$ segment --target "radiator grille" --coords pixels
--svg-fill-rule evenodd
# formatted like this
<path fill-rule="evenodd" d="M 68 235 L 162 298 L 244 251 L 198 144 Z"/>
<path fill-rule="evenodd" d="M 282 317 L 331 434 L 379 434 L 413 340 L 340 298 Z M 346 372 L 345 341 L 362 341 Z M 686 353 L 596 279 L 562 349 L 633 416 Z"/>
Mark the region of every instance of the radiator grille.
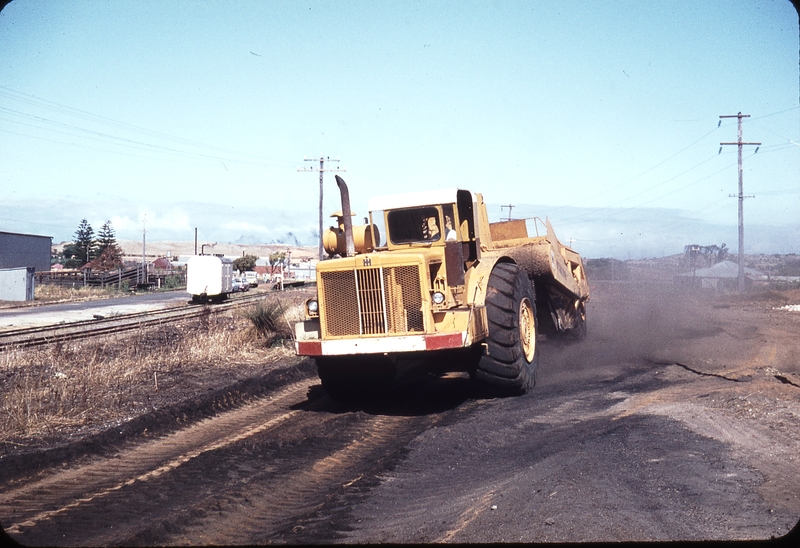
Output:
<path fill-rule="evenodd" d="M 419 268 L 415 265 L 389 268 L 384 269 L 384 281 L 383 285 L 388 309 L 387 316 L 390 333 L 423 332 L 424 326 L 420 285 Z"/>
<path fill-rule="evenodd" d="M 320 291 L 325 308 L 324 312 L 323 335 L 340 336 L 359 334 L 359 320 L 357 306 L 357 296 L 355 279 L 353 271 L 333 271 L 322 273 Z"/>
<path fill-rule="evenodd" d="M 355 271 L 357 281 L 358 299 L 358 304 L 360 315 L 361 333 L 370 335 L 386 333 L 385 321 L 385 309 L 383 301 L 383 294 L 380 281 L 382 272 L 380 268 L 371 268 Z"/>
<path fill-rule="evenodd" d="M 323 336 L 337 337 L 342 336 L 400 334 L 424 331 L 419 269 L 417 265 L 410 266 L 365 268 L 352 271 L 333 271 L 321 273 L 321 293 L 325 307 L 323 314 Z"/>

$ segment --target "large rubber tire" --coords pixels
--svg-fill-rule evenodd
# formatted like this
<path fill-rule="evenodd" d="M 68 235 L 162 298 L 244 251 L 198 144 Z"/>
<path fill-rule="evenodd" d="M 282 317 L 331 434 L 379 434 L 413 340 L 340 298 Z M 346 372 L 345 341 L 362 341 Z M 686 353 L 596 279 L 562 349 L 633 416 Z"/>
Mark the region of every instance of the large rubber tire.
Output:
<path fill-rule="evenodd" d="M 581 303 L 578 309 L 578 323 L 576 327 L 567 330 L 567 334 L 575 341 L 583 341 L 587 336 L 588 331 L 586 317 L 586 311 L 585 304 Z"/>
<path fill-rule="evenodd" d="M 526 393 L 535 384 L 535 372 L 538 362 L 537 328 L 534 289 L 531 281 L 526 274 L 518 265 L 511 263 L 499 263 L 494 268 L 489 278 L 486 299 L 486 308 L 489 325 L 486 350 L 480 358 L 473 376 L 475 380 L 495 394 L 502 395 L 520 395 Z"/>
<path fill-rule="evenodd" d="M 578 343 L 586 339 L 588 331 L 587 326 L 585 303 L 580 303 L 578 309 L 574 327 L 566 329 L 562 331 L 557 330 L 553 333 L 547 333 L 548 340 L 552 340 L 560 344 L 573 344 Z"/>
<path fill-rule="evenodd" d="M 362 399 L 377 396 L 392 387 L 395 374 L 395 367 L 388 359 L 380 357 L 351 356 L 316 358 L 319 377 L 325 390 L 332 399 Z"/>

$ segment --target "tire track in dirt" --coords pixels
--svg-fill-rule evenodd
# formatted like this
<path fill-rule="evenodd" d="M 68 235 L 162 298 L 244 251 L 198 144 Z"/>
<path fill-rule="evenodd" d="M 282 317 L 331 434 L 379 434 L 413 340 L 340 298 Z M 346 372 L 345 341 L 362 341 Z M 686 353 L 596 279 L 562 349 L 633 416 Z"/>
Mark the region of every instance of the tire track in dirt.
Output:
<path fill-rule="evenodd" d="M 274 469 L 252 478 L 243 485 L 233 486 L 217 497 L 209 497 L 130 538 L 125 538 L 123 544 L 214 544 L 257 545 L 276 542 L 307 543 L 329 542 L 333 539 L 343 538 L 349 529 L 350 511 L 403 455 L 408 444 L 422 432 L 472 412 L 476 406 L 465 401 L 463 387 L 454 390 L 442 387 L 448 382 L 424 383 L 423 395 L 414 403 L 402 389 L 384 398 L 358 403 L 344 404 L 344 410 L 331 412 L 329 405 L 298 419 L 297 423 L 275 432 L 282 439 L 263 442 L 282 445 L 281 457 L 265 448 L 255 448 L 249 459 L 268 463 Z M 230 467 L 232 460 L 243 461 L 238 454 L 218 455 Z"/>
<path fill-rule="evenodd" d="M 230 445 L 269 429 L 277 427 L 298 413 L 296 410 L 286 411 L 286 407 L 302 398 L 315 380 L 304 380 L 283 389 L 271 396 L 214 417 L 208 418 L 170 435 L 123 450 L 112 458 L 94 458 L 66 469 L 54 471 L 44 478 L 0 493 L 0 515 L 4 516 L 6 532 L 14 535 L 45 521 L 138 482 L 146 482 L 171 471 L 202 454 Z"/>
<path fill-rule="evenodd" d="M 416 431 L 424 422 L 428 428 L 430 421 L 414 417 L 394 416 L 369 416 L 357 423 L 344 435 L 358 437 L 342 448 L 320 458 L 312 458 L 289 476 L 275 478 L 274 482 L 255 485 L 243 495 L 248 502 L 246 511 L 226 512 L 222 515 L 216 514 L 193 524 L 191 529 L 180 534 L 180 542 L 199 543 L 217 545 L 226 544 L 243 545 L 289 539 L 304 532 L 305 526 L 299 523 L 303 517 L 311 517 L 339 492 L 357 485 L 371 465 L 393 453 L 398 441 L 409 435 L 409 429 Z"/>
<path fill-rule="evenodd" d="M 409 403 L 408 394 L 394 394 L 360 403 L 336 402 L 327 397 L 314 379 L 307 379 L 262 398 L 155 440 L 145 441 L 109 457 L 85 458 L 65 469 L 48 471 L 43 476 L 0 493 L 0 513 L 9 534 L 18 541 L 35 545 L 97 545 L 260 544 L 266 542 L 311 542 L 340 537 L 347 526 L 351 498 L 368 493 L 375 480 L 401 458 L 408 443 L 425 430 L 471 411 L 463 378 L 456 389 L 442 388 L 442 380 L 422 384 L 427 395 Z"/>

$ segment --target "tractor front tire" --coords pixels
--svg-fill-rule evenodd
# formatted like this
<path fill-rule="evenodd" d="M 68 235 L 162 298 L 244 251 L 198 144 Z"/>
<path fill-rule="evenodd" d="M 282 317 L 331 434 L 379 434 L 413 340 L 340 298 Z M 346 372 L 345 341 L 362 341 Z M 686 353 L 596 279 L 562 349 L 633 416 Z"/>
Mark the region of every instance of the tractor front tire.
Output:
<path fill-rule="evenodd" d="M 489 278 L 485 304 L 489 326 L 485 350 L 478 362 L 473 377 L 481 386 L 498 395 L 522 395 L 532 388 L 535 382 L 535 370 L 538 364 L 537 330 L 535 302 L 535 294 L 532 282 L 521 268 L 513 263 L 499 263 L 494 267 Z"/>

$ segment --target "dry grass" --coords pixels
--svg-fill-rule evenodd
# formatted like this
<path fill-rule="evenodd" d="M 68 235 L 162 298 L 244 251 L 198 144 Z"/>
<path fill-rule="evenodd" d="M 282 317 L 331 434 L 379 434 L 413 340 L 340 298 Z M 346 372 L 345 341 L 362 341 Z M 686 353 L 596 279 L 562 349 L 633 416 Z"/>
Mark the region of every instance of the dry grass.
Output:
<path fill-rule="evenodd" d="M 124 337 L 86 340 L 29 349 L 13 349 L 0 353 L 0 453 L 18 446 L 35 445 L 43 440 L 62 438 L 84 430 L 114 424 L 167 404 L 176 402 L 262 372 L 270 363 L 294 355 L 290 344 L 270 345 L 257 335 L 255 327 L 240 313 L 227 313 L 157 328 L 143 328 Z M 288 315 L 297 315 L 298 304 L 286 304 Z"/>
<path fill-rule="evenodd" d="M 34 289 L 34 300 L 47 302 L 64 301 L 83 301 L 90 300 L 105 299 L 115 295 L 119 295 L 120 291 L 110 287 L 105 289 L 94 287 L 82 287 L 74 288 L 45 284 L 37 284 Z"/>

